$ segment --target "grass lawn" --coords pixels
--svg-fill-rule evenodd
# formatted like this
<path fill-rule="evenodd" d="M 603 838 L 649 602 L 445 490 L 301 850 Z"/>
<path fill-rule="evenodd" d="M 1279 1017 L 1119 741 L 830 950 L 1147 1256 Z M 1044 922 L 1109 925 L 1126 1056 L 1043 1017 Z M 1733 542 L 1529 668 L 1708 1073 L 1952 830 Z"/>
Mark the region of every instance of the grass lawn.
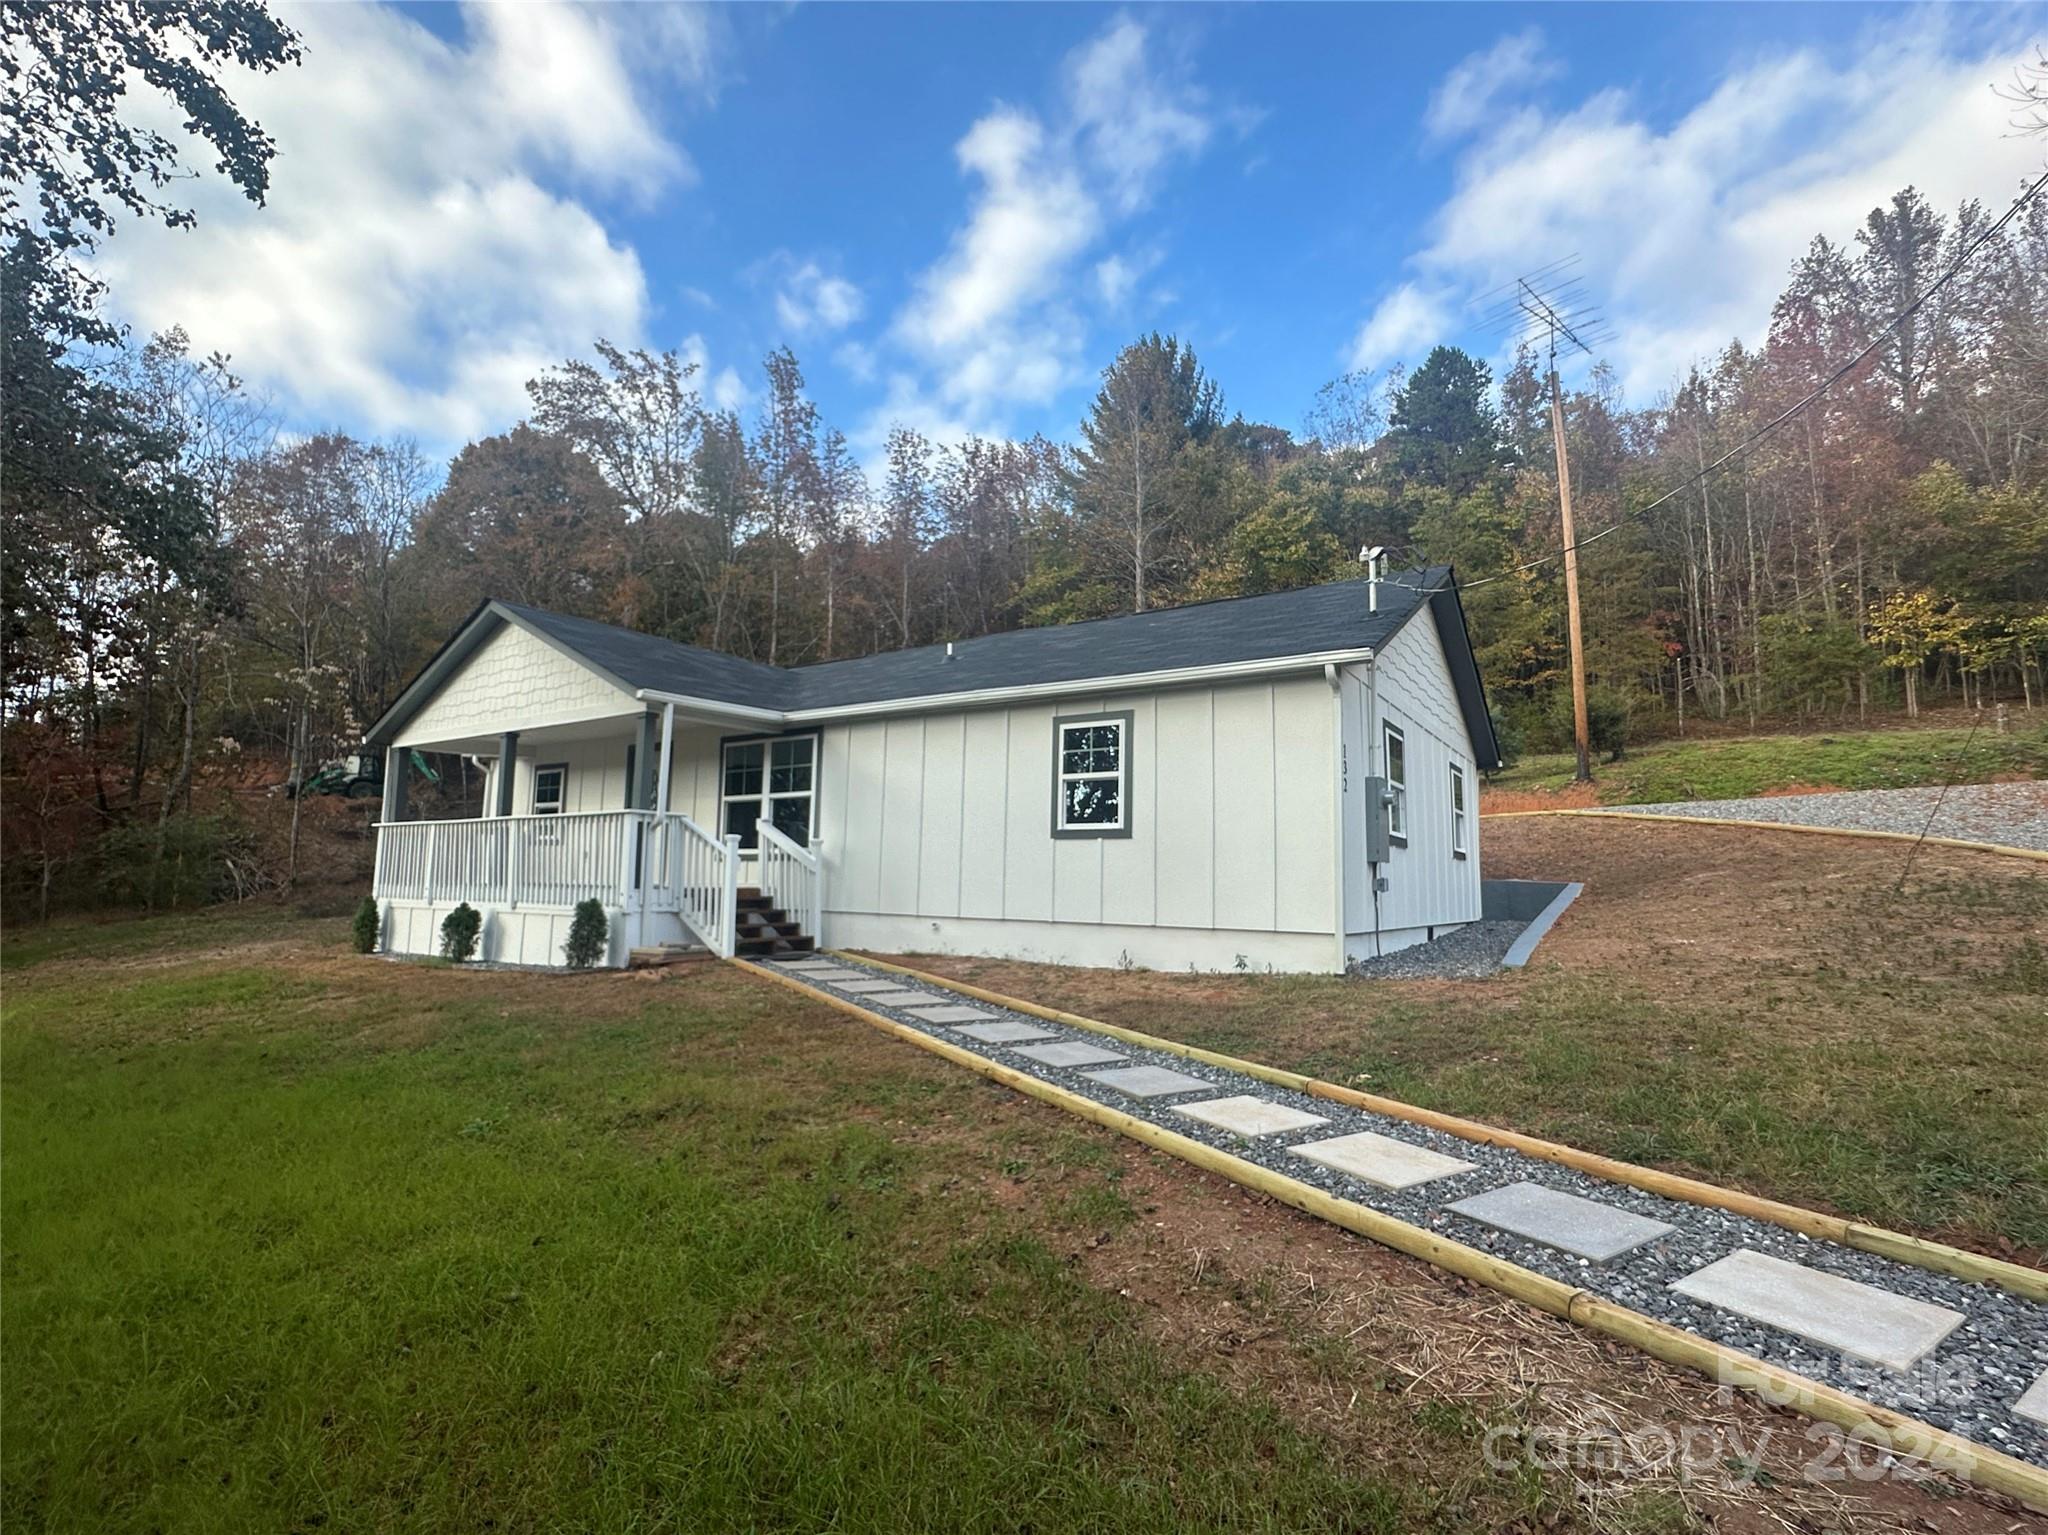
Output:
<path fill-rule="evenodd" d="M 1526 969 L 1474 983 L 1100 972 L 965 959 L 908 962 L 1094 1017 L 1574 1144 L 2001 1254 L 2041 1258 L 2048 1245 L 2048 865 L 1982 854 L 1924 848 L 1904 893 L 1894 893 L 1903 854 L 1887 843 L 1669 824 L 1508 819 L 1484 823 L 1482 851 L 1488 876 L 1581 879 L 1588 888 Z"/>
<path fill-rule="evenodd" d="M 2048 726 L 2028 725 L 2028 716 L 2016 712 L 2013 733 L 1999 737 L 1989 729 L 1947 728 L 1847 730 L 1836 733 L 1656 741 L 1633 750 L 1619 763 L 1595 764 L 1595 802 L 1618 805 L 1748 797 L 1789 788 L 1877 789 L 1939 784 L 1953 776 L 1958 783 L 1988 782 L 2002 776 L 2048 776 Z M 1540 808 L 1541 796 L 1571 789 L 1575 759 L 1568 753 L 1525 757 L 1512 769 L 1488 778 L 1489 808 Z"/>
<path fill-rule="evenodd" d="M 1187 1282 L 1145 1292 L 1141 1265 L 1105 1284 L 1088 1267 L 1172 1236 L 1153 1211 L 1174 1186 L 1197 1212 L 1207 1199 L 1190 1173 L 734 971 L 554 977 L 387 964 L 342 953 L 343 922 L 208 918 L 54 928 L 10 947 L 0 1058 L 4 1095 L 4 1475 L 0 1519 L 11 1530 L 1046 1530 L 1547 1528 L 1586 1522 L 1556 1486 L 1484 1468 L 1479 1435 L 1511 1402 L 1392 1392 L 1362 1339 L 1288 1320 L 1268 1281 L 1228 1278 L 1212 1250 Z M 1231 1349 L 1198 1354 L 1158 1320 L 1179 1298 L 1242 1320 Z M 1662 1495 L 1613 1504 L 1611 1528 L 1691 1528 Z M 1409 1285 L 1445 1304 L 1436 1276 L 1383 1252 L 1369 1294 Z M 1254 1337 L 1286 1390 L 1242 1372 Z M 1359 1268 L 1363 1245 L 1345 1239 L 1333 1261 Z"/>

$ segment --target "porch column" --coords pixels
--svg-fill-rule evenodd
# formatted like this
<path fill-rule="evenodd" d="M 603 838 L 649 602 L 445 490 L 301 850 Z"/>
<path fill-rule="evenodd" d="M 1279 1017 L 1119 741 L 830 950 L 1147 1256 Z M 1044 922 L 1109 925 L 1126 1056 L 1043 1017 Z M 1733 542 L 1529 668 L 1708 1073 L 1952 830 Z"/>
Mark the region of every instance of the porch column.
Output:
<path fill-rule="evenodd" d="M 674 703 L 667 703 L 663 707 L 656 795 L 656 808 L 663 817 L 669 814 L 671 799 L 671 768 L 674 719 Z"/>
<path fill-rule="evenodd" d="M 656 730 L 657 718 L 652 712 L 640 715 L 638 741 L 635 757 L 635 771 L 639 782 L 632 786 L 631 807 L 642 810 L 653 808 L 655 795 L 657 740 Z"/>
<path fill-rule="evenodd" d="M 382 820 L 395 823 L 404 819 L 407 806 L 408 775 L 410 751 L 393 745 L 386 749 Z"/>
<path fill-rule="evenodd" d="M 513 812 L 513 789 L 518 737 L 518 732 L 506 732 L 501 735 L 498 764 L 496 805 L 495 814 L 499 817 L 509 817 Z"/>

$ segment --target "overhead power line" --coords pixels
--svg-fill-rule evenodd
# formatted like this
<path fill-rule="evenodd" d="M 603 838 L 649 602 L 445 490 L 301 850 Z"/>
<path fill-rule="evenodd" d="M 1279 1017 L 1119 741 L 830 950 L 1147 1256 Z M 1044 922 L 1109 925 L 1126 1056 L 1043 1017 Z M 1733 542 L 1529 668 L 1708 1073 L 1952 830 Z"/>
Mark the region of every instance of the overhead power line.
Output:
<path fill-rule="evenodd" d="M 1828 390 L 1854 370 L 1882 345 L 1888 336 L 1920 310 L 1966 267 L 1980 249 L 2005 229 L 2048 184 L 2046 172 L 2023 191 L 2001 217 L 1976 237 L 1932 283 L 1881 327 L 1874 337 L 1805 395 L 1739 441 L 1733 448 L 1641 507 L 1625 511 L 1616 522 L 1554 551 L 1477 580 L 1454 583 L 1459 591 L 1475 588 L 1560 560 L 1567 549 L 1578 550 L 1619 530 L 1627 521 L 1647 515 L 1687 491 L 1751 449 L 1818 401 Z M 1426 595 L 1446 588 L 1434 586 L 1422 589 Z M 1387 584 L 1404 584 L 1388 578 Z"/>

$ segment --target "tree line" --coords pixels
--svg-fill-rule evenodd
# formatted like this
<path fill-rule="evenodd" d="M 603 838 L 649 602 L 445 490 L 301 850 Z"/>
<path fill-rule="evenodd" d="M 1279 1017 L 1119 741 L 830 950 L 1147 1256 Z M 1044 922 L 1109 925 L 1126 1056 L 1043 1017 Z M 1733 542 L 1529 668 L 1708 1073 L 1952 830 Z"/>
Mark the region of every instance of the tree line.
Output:
<path fill-rule="evenodd" d="M 268 840 L 249 829 L 263 794 L 349 749 L 448 633 L 487 596 L 550 608 L 786 666 L 1355 575 L 1362 546 L 1386 546 L 1398 565 L 1454 564 L 1503 739 L 1535 750 L 1565 741 L 1563 599 L 1545 358 L 1523 348 L 1496 381 L 1486 360 L 1440 345 L 1412 371 L 1331 380 L 1294 430 L 1236 414 L 1191 347 L 1171 335 L 1141 335 L 1112 358 L 1071 440 L 933 439 L 896 426 L 868 462 L 819 412 L 787 346 L 765 357 L 750 412 L 714 407 L 678 353 L 595 343 L 530 380 L 526 418 L 436 464 L 409 441 L 290 435 L 223 357 L 200 355 L 176 329 L 141 341 L 113 328 L 71 251 L 111 227 L 94 189 L 44 182 L 38 216 L 7 202 L 4 260 L 4 720 L 8 909 L 76 901 L 177 901 L 290 882 L 301 868 L 299 799 Z M 1924 693 L 2035 702 L 2048 643 L 2048 199 L 2037 200 L 1908 324 L 1884 328 L 1986 225 L 1974 202 L 1944 214 L 1908 187 L 1871 214 L 1848 247 L 1818 237 L 1792 270 L 1760 345 L 1731 344 L 1650 405 L 1627 406 L 1605 365 L 1564 394 L 1596 715 L 1611 742 L 1693 714 L 1755 722 L 1918 707 Z M 269 151 L 258 127 L 200 93 L 236 183 L 260 198 Z M 1699 472 L 1880 334 L 1871 359 L 1764 444 L 1711 475 Z M 295 57 L 291 34 L 254 25 L 248 0 L 213 0 L 244 23 L 243 62 L 277 68 Z M 136 12 L 164 46 L 170 13 Z M 1696 478 L 1648 516 L 1636 509 Z"/>

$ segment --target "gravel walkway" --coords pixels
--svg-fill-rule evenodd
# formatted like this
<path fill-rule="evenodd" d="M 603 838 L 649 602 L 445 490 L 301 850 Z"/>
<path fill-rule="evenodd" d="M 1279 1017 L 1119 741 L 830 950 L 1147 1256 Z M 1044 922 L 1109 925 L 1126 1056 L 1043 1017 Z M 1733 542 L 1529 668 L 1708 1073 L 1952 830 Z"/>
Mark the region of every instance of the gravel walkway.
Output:
<path fill-rule="evenodd" d="M 1505 955 L 1529 924 L 1521 921 L 1484 921 L 1463 926 L 1434 940 L 1396 950 L 1382 956 L 1352 962 L 1348 971 L 1356 977 L 1379 979 L 1482 979 L 1497 972 Z"/>
<path fill-rule="evenodd" d="M 923 982 L 846 961 L 775 962 L 776 971 L 963 1049 L 1343 1197 L 1448 1236 L 1700 1335 L 1901 1411 L 2036 1465 L 2048 1466 L 2048 1428 L 2012 1410 L 2030 1383 L 2048 1373 L 2048 1308 L 1998 1288 L 1920 1269 L 1724 1211 L 1667 1199 L 1497 1147 L 1278 1087 L 1258 1078 L 1014 1012 Z M 1913 1367 L 1901 1372 L 1862 1363 L 1786 1332 L 1679 1294 L 1670 1285 L 1743 1248 L 1962 1313 L 1965 1320 Z M 1521 1181 L 1671 1224 L 1672 1232 L 1601 1264 L 1448 1211 L 1450 1203 Z M 1454 1157 L 1474 1167 L 1396 1192 L 1294 1155 L 1297 1146 L 1367 1131 Z M 1112 1063 L 1058 1069 L 1018 1052 L 1058 1041 L 1113 1049 L 1121 1066 L 1160 1066 L 1204 1083 L 1164 1097 L 1135 1097 L 1084 1075 Z M 1174 1112 L 1174 1108 L 1238 1094 L 1319 1116 L 1326 1124 L 1248 1139 Z M 907 1009 L 942 1004 L 969 1005 L 1001 1023 L 1028 1026 L 1034 1037 L 1010 1045 L 986 1044 Z M 838 990 L 830 979 L 805 972 L 826 967 L 860 972 L 856 986 L 885 980 L 931 1000 L 896 1006 Z"/>
<path fill-rule="evenodd" d="M 1607 807 L 1598 813 L 1628 812 L 1765 821 L 1838 829 L 1859 829 L 1919 834 L 1925 825 L 1929 835 L 2048 851 L 2048 783 L 2036 782 L 1952 786 L 1943 797 L 1939 788 L 1904 788 Z M 1941 807 L 1931 826 L 1926 823 L 1939 798 Z"/>

